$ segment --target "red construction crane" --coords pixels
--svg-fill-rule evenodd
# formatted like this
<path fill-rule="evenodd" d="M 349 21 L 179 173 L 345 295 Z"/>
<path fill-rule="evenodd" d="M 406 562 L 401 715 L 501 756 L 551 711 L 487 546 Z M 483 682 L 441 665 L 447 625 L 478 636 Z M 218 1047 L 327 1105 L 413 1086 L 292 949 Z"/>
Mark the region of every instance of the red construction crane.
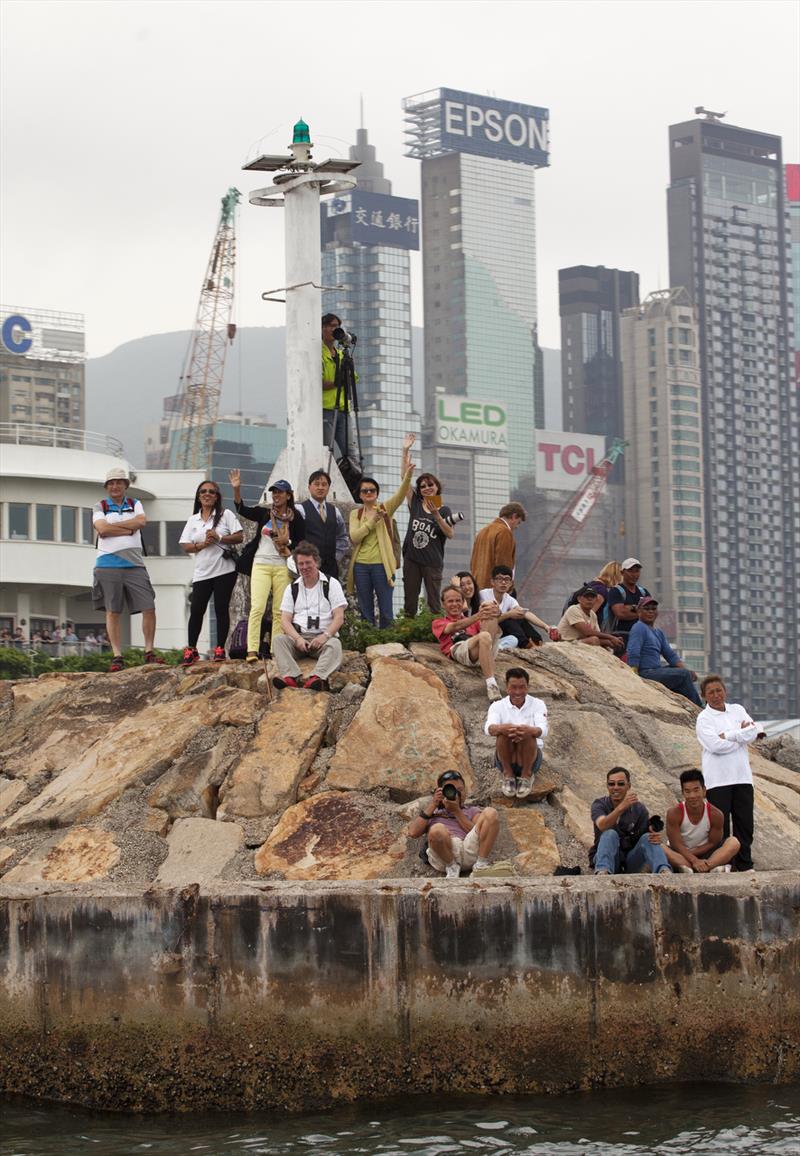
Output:
<path fill-rule="evenodd" d="M 556 519 L 536 560 L 518 588 L 529 604 L 533 604 L 546 590 L 550 578 L 570 552 L 576 537 L 582 529 L 597 502 L 605 490 L 609 475 L 616 461 L 624 452 L 626 442 L 615 438 L 606 456 L 591 471 L 584 482 L 570 498 Z"/>
<path fill-rule="evenodd" d="M 232 320 L 234 296 L 235 252 L 234 209 L 241 195 L 236 188 L 230 188 L 221 200 L 222 208 L 203 283 L 194 327 L 180 377 L 180 389 L 173 409 L 167 450 L 169 466 L 180 469 L 210 469 L 214 437 L 214 428 L 217 418 L 227 350 L 235 337 L 236 327 Z"/>

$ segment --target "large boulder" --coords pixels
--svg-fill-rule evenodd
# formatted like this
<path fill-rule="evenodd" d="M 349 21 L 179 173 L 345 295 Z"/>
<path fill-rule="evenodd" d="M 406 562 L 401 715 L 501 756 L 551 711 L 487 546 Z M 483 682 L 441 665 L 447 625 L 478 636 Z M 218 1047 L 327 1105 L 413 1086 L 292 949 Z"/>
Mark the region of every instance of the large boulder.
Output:
<path fill-rule="evenodd" d="M 132 784 L 145 785 L 155 780 L 185 751 L 202 729 L 219 725 L 241 726 L 252 724 L 262 711 L 263 699 L 247 691 L 221 688 L 204 697 L 195 697 L 148 706 L 134 714 L 122 711 L 123 700 L 119 700 L 114 723 L 106 719 L 105 734 L 73 761 L 33 799 L 3 823 L 2 831 L 10 833 L 41 826 L 63 826 L 96 815 Z"/>
<path fill-rule="evenodd" d="M 419 663 L 384 656 L 374 661 L 371 682 L 358 713 L 338 743 L 328 771 L 327 783 L 332 789 L 368 791 L 387 787 L 393 799 L 402 800 L 418 797 L 430 788 L 442 770 L 454 769 L 461 772 L 470 791 L 473 783 L 461 721 L 450 705 L 446 688 L 438 676 Z"/>
<path fill-rule="evenodd" d="M 205 885 L 219 878 L 226 867 L 244 846 L 244 835 L 241 827 L 232 823 L 221 823 L 202 818 L 183 818 L 175 822 L 168 836 L 168 855 L 160 867 L 154 884 L 181 888 L 191 884 Z"/>
<path fill-rule="evenodd" d="M 398 862 L 406 852 L 406 841 L 400 819 L 392 809 L 370 806 L 349 792 L 324 792 L 298 803 L 287 810 L 255 857 L 255 870 L 262 875 L 277 873 L 288 879 L 368 879 L 390 877 L 397 873 Z"/>
<path fill-rule="evenodd" d="M 68 883 L 81 883 L 104 879 L 120 860 L 121 851 L 110 832 L 97 828 L 75 827 L 66 834 L 51 837 L 39 845 L 3 876 L 3 883 L 29 883 L 49 881 Z"/>
<path fill-rule="evenodd" d="M 308 771 L 317 752 L 325 732 L 329 698 L 327 694 L 308 691 L 286 690 L 280 694 L 260 721 L 251 743 L 220 788 L 220 803 L 216 815 L 218 820 L 234 821 L 255 820 L 271 824 L 292 803 L 296 801 L 298 784 Z M 259 842 L 267 831 L 262 829 Z"/>

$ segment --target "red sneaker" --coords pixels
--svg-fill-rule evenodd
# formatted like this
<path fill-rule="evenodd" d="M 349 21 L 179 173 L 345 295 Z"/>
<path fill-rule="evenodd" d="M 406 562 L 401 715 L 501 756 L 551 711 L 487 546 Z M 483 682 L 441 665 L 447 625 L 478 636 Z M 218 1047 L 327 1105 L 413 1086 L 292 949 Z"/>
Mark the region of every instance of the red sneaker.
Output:
<path fill-rule="evenodd" d="M 278 689 L 291 688 L 298 688 L 297 680 L 291 676 L 287 676 L 283 677 L 279 676 L 275 676 L 272 681 L 274 686 Z"/>
<path fill-rule="evenodd" d="M 199 660 L 199 655 L 196 649 L 187 646 L 184 650 L 180 666 L 188 667 Z M 145 661 L 147 662 L 147 657 L 145 657 Z"/>
<path fill-rule="evenodd" d="M 110 664 L 109 672 L 119 672 L 125 668 L 125 663 L 124 658 L 120 655 L 113 657 Z"/>
<path fill-rule="evenodd" d="M 312 675 L 303 683 L 303 689 L 309 689 L 313 691 L 322 691 L 326 689 L 326 683 L 318 676 Z"/>
<path fill-rule="evenodd" d="M 226 656 L 224 648 L 218 645 L 214 650 L 213 657 L 213 662 L 223 662 L 226 660 Z"/>
<path fill-rule="evenodd" d="M 144 664 L 149 665 L 154 664 L 161 665 L 165 664 L 165 659 L 154 651 L 150 650 L 145 652 L 144 659 Z"/>

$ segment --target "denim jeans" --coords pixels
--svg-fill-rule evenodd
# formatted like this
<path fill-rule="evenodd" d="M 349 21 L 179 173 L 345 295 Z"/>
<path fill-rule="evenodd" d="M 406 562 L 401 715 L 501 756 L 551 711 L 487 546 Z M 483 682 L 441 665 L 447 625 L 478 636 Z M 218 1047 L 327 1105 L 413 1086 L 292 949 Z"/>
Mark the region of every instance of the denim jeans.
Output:
<path fill-rule="evenodd" d="M 670 869 L 662 844 L 649 842 L 649 832 L 645 832 L 624 859 L 626 873 L 637 873 L 646 862 L 651 872 L 657 873 L 664 868 Z M 595 874 L 600 868 L 612 874 L 619 873 L 623 862 L 619 836 L 616 830 L 610 829 L 601 833 L 595 856 Z"/>
<path fill-rule="evenodd" d="M 674 692 L 682 695 L 699 707 L 703 705 L 691 678 L 691 674 L 688 669 L 664 666 L 645 670 L 640 669 L 639 673 L 642 678 L 660 682 Z"/>
<path fill-rule="evenodd" d="M 387 629 L 393 622 L 393 589 L 388 580 L 382 563 L 368 564 L 356 562 L 354 566 L 354 579 L 358 604 L 361 615 L 371 625 L 375 626 L 374 596 L 377 596 L 381 629 Z"/>

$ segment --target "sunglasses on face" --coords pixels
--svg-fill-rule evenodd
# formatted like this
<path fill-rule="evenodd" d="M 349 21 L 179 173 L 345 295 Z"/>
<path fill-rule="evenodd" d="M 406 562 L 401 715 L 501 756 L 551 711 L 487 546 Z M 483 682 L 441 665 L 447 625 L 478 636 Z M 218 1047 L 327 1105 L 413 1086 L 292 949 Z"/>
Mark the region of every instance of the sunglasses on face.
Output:
<path fill-rule="evenodd" d="M 363 488 L 359 491 L 361 495 L 367 495 L 377 493 L 377 490 L 373 487 L 369 487 L 367 488 Z"/>

